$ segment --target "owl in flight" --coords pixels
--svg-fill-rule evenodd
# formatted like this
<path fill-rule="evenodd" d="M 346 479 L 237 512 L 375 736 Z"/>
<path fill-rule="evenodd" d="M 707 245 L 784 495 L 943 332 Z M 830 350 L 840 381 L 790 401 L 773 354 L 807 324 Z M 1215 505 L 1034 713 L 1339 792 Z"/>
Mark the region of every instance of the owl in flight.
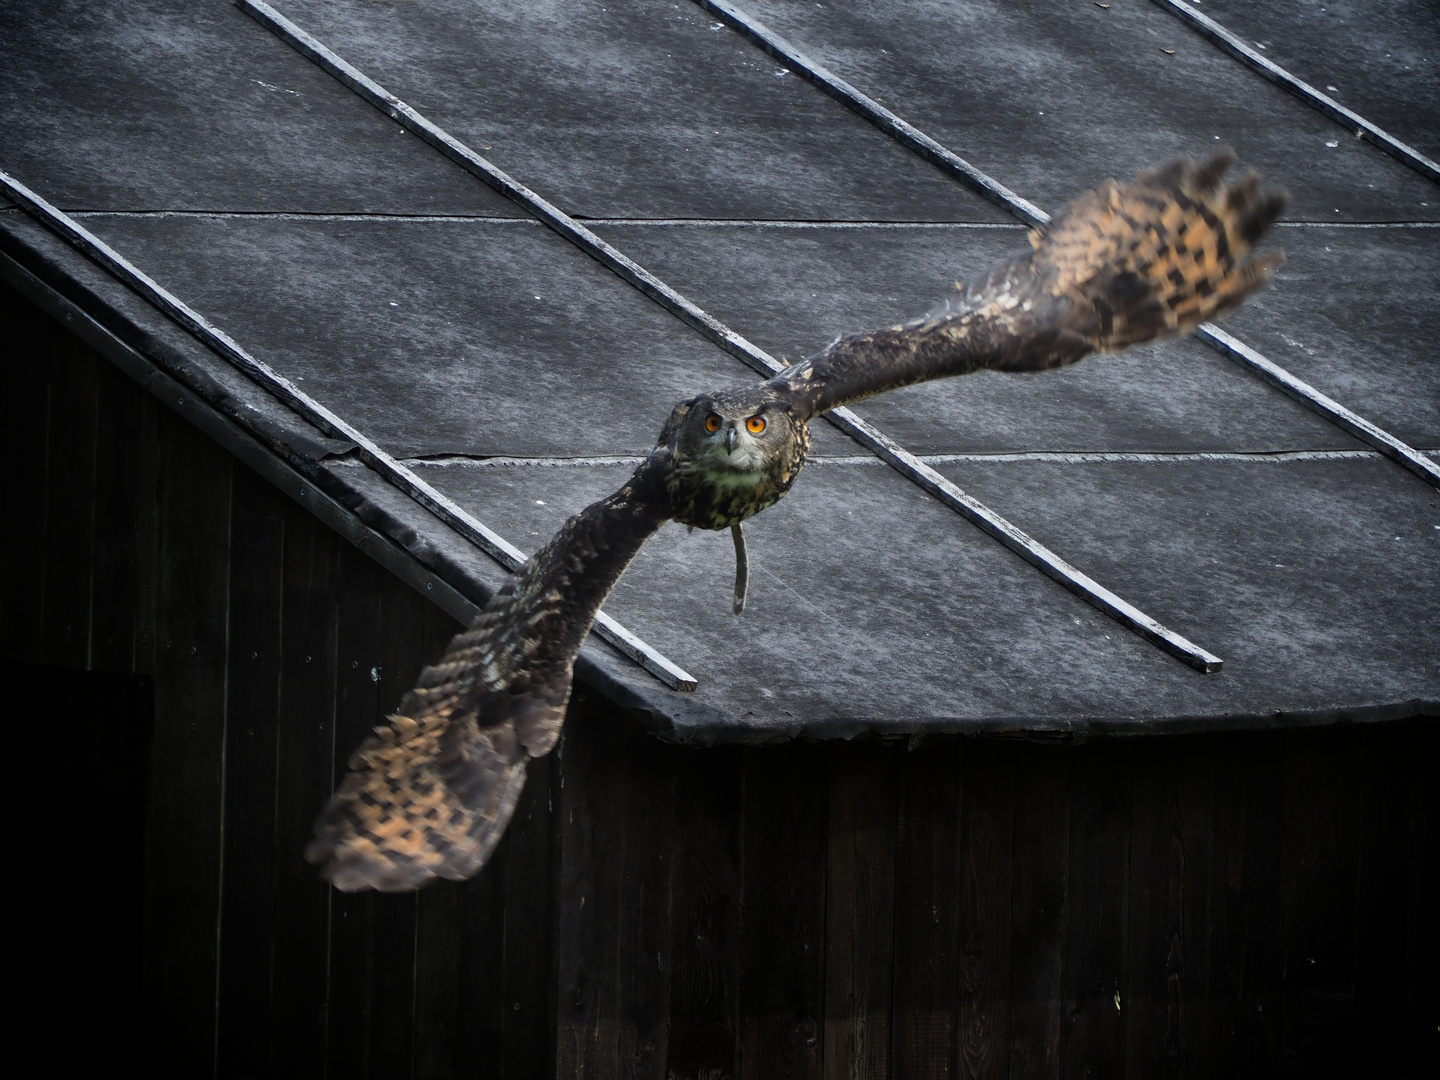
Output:
<path fill-rule="evenodd" d="M 839 339 L 826 350 L 758 384 L 698 396 L 675 406 L 654 449 L 620 490 L 575 514 L 422 675 L 391 717 L 351 756 L 348 775 L 321 814 L 306 856 L 341 890 L 409 891 L 436 877 L 465 880 L 479 871 L 503 833 L 523 786 L 527 759 L 549 753 L 559 737 L 570 692 L 574 660 L 605 598 L 642 545 L 668 520 L 706 529 L 732 528 L 744 566 L 738 524 L 784 497 L 802 469 L 810 443 L 808 423 L 826 411 L 891 389 L 979 370 L 1033 371 L 1068 365 L 1097 350 L 1112 351 L 1186 331 L 1233 308 L 1268 279 L 1282 255 L 1247 256 L 1284 205 L 1284 191 L 1263 187 L 1252 171 L 1230 186 L 1221 181 L 1234 156 L 1225 151 L 1199 167 L 1184 157 L 1143 175 L 1130 186 L 1110 181 L 1078 198 L 1050 228 L 1030 233 L 1031 249 L 1001 263 L 932 312 L 911 322 Z M 737 580 L 736 611 L 743 602 L 743 583 Z"/>

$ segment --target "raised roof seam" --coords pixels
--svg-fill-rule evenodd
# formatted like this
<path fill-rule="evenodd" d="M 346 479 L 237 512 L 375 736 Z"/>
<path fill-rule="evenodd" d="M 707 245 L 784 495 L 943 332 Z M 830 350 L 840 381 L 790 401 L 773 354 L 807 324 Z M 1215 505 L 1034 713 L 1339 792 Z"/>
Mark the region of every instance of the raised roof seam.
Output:
<path fill-rule="evenodd" d="M 445 215 L 422 213 L 325 213 L 258 211 L 165 210 L 71 210 L 66 212 L 75 220 L 112 219 L 274 220 L 316 222 L 479 224 L 538 226 L 545 224 L 534 217 L 505 217 L 486 215 Z M 1018 231 L 1028 228 L 1023 223 L 989 222 L 770 219 L 636 218 L 575 218 L 578 222 L 597 227 L 738 228 L 794 230 L 885 231 L 949 230 L 954 231 L 995 230 Z M 1300 228 L 1350 230 L 1440 229 L 1440 221 L 1337 222 L 1336 221 L 1281 221 L 1272 223 L 1271 228 Z M 0 214 L 24 212 L 14 204 L 0 208 Z"/>
<path fill-rule="evenodd" d="M 1186 451 L 1042 451 L 946 453 L 914 455 L 926 465 L 1040 463 L 1080 464 L 1095 463 L 1169 463 L 1206 462 L 1274 463 L 1298 461 L 1377 460 L 1385 456 L 1375 450 L 1338 449 L 1328 450 Z M 562 457 L 525 457 L 482 455 L 446 454 L 434 456 L 396 459 L 410 468 L 468 468 L 485 469 L 538 468 L 542 469 L 595 468 L 638 465 L 645 459 L 639 455 L 613 455 Z M 809 455 L 806 466 L 877 466 L 887 464 L 875 455 Z M 328 459 L 326 465 L 342 467 L 364 467 L 364 463 L 352 457 Z M 1433 458 L 1440 457 L 1440 449 L 1419 450 L 1421 454 Z"/>

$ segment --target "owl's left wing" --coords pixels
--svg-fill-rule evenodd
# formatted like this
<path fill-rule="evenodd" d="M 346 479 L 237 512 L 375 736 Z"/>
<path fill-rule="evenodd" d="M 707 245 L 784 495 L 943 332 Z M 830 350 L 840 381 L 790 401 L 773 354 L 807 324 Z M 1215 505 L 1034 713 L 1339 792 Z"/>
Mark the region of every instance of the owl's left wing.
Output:
<path fill-rule="evenodd" d="M 1009 371 L 1041 370 L 1073 363 L 1093 351 L 1117 351 L 1128 346 L 1192 330 L 1202 322 L 1225 314 L 1261 285 L 1284 257 L 1278 253 L 1250 258 L 1251 248 L 1284 207 L 1286 196 L 1280 188 L 1263 189 L 1253 171 L 1227 187 L 1221 179 L 1235 157 L 1225 150 L 1200 167 L 1182 157 L 1124 186 L 1111 181 L 1075 200 L 1049 229 L 1031 233 L 1032 250 L 1002 263 L 936 311 L 906 324 L 840 339 L 824 352 L 782 372 L 765 384 L 803 420 L 853 401 L 907 385 L 988 368 Z"/>
<path fill-rule="evenodd" d="M 603 600 L 640 548 L 669 517 L 669 502 L 663 489 L 663 450 L 646 459 L 620 490 L 575 515 L 526 565 L 518 579 L 495 594 L 469 629 L 455 637 L 438 663 L 427 668 L 385 724 L 377 727 L 348 761 L 349 772 L 319 818 L 306 856 L 341 890 L 404 891 L 437 877 L 464 880 L 479 871 L 503 833 L 524 784 L 526 758 L 547 754 L 558 738 L 570 692 L 574 661 Z"/>

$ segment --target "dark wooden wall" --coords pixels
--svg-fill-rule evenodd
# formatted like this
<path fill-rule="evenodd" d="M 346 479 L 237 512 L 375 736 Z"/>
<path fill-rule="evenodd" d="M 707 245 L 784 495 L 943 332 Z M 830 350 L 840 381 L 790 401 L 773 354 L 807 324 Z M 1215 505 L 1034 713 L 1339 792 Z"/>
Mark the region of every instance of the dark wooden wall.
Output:
<path fill-rule="evenodd" d="M 806 1078 L 1342 1076 L 1433 1077 L 1440 1062 L 1437 919 L 1440 908 L 1440 731 L 1433 722 L 1057 745 L 995 739 L 692 750 L 658 743 L 590 694 L 579 693 L 558 752 L 535 765 L 514 825 L 484 874 L 407 896 L 342 895 L 329 890 L 300 859 L 311 821 L 351 751 L 457 626 L 151 398 L 15 294 L 0 288 L 0 346 L 4 356 L 6 482 L 0 556 L 0 649 L 8 698 L 101 746 L 105 694 L 78 670 L 143 674 L 126 700 L 154 711 L 126 729 L 150 741 L 149 768 L 110 754 L 66 755 L 70 793 L 91 808 L 117 768 L 148 788 L 147 812 L 79 814 L 49 862 L 55 889 L 144 916 L 134 981 L 139 1049 L 158 1073 L 189 1076 Z M 82 852 L 100 842 L 144 857 L 143 874 L 89 876 Z M 74 909 L 37 896 L 54 924 Z"/>

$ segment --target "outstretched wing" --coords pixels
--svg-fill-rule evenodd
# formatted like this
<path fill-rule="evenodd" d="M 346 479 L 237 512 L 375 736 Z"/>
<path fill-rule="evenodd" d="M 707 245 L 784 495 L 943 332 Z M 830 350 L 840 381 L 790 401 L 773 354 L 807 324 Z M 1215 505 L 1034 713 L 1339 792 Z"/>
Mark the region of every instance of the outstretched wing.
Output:
<path fill-rule="evenodd" d="M 320 816 L 306 856 L 342 891 L 415 889 L 431 877 L 466 879 L 478 871 L 503 833 L 523 786 L 526 758 L 546 754 L 558 738 L 570 692 L 573 661 L 603 601 L 639 549 L 670 515 L 661 482 L 662 457 L 652 454 L 620 491 L 576 514 L 528 564 L 516 581 L 497 592 L 469 629 L 455 637 L 438 663 L 425 669 L 396 712 L 366 740 L 349 760 L 349 773 Z"/>
<path fill-rule="evenodd" d="M 1286 196 L 1280 188 L 1263 189 L 1252 171 L 1231 186 L 1221 183 L 1234 155 L 1225 150 L 1200 167 L 1182 157 L 1126 186 L 1110 181 L 1075 200 L 1048 230 L 1031 232 L 1032 250 L 1005 262 L 930 314 L 906 324 L 842 339 L 823 352 L 779 374 L 766 385 L 803 420 L 855 400 L 911 384 L 987 368 L 1011 371 L 1039 370 L 1072 363 L 1095 350 L 1109 351 L 1187 331 L 1232 309 L 1264 282 L 1284 257 L 1278 253 L 1250 258 L 1251 247 L 1284 207 Z"/>
<path fill-rule="evenodd" d="M 665 480 L 688 403 L 676 408 L 657 448 L 620 491 L 574 516 L 530 563 L 514 585 L 498 593 L 476 619 L 351 759 L 349 773 L 321 815 L 307 856 L 341 889 L 411 890 L 433 877 L 465 879 L 480 869 L 508 823 L 523 785 L 526 757 L 546 754 L 559 736 L 577 652 L 606 595 L 642 545 L 672 514 Z M 1070 363 L 1095 350 L 1112 350 L 1189 329 L 1232 308 L 1266 279 L 1280 257 L 1249 258 L 1250 248 L 1283 207 L 1284 192 L 1262 189 L 1253 173 L 1228 188 L 1220 180 L 1233 159 L 1224 153 L 1200 168 L 1183 158 L 1124 187 L 1111 182 L 1077 200 L 1051 229 L 1031 236 L 1033 250 L 1002 264 L 938 311 L 905 325 L 848 338 L 746 393 L 782 401 L 799 421 L 857 399 L 909 384 L 985 368 L 1031 371 Z M 690 483 L 704 483 L 702 473 L 686 473 Z"/>

